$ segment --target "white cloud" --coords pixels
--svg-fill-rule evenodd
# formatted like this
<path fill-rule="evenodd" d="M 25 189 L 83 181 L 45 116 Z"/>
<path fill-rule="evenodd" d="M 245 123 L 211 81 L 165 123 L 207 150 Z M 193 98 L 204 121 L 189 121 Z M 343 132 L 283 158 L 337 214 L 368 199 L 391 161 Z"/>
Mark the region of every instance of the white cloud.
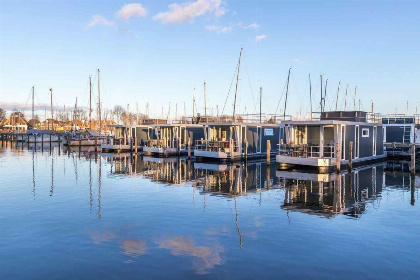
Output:
<path fill-rule="evenodd" d="M 261 42 L 261 41 L 266 39 L 267 36 L 263 34 L 264 35 L 259 35 L 255 37 L 255 41 L 257 42 Z"/>
<path fill-rule="evenodd" d="M 217 26 L 213 25 L 211 26 L 206 26 L 205 29 L 209 31 L 219 33 L 217 34 L 223 33 L 227 33 L 231 32 L 233 28 L 231 27 L 221 26 Z"/>
<path fill-rule="evenodd" d="M 96 26 L 102 26 L 111 27 L 115 26 L 115 22 L 113 21 L 108 20 L 104 17 L 100 15 L 94 15 L 91 20 L 87 25 L 88 28 Z"/>
<path fill-rule="evenodd" d="M 249 25 L 242 27 L 245 29 L 256 29 L 260 27 L 261 26 L 257 23 L 253 23 Z"/>
<path fill-rule="evenodd" d="M 217 18 L 227 13 L 222 0 L 197 0 L 194 2 L 185 2 L 180 4 L 176 3 L 168 5 L 169 11 L 163 12 L 158 14 L 153 17 L 154 20 L 161 20 L 163 24 L 176 23 L 186 23 L 184 22 L 192 23 L 196 17 L 202 16 L 206 14 L 214 14 Z"/>
<path fill-rule="evenodd" d="M 131 18 L 141 17 L 145 17 L 147 13 L 147 12 L 143 5 L 139 3 L 133 3 L 131 4 L 126 4 L 116 13 L 117 17 L 123 19 L 127 20 Z"/>

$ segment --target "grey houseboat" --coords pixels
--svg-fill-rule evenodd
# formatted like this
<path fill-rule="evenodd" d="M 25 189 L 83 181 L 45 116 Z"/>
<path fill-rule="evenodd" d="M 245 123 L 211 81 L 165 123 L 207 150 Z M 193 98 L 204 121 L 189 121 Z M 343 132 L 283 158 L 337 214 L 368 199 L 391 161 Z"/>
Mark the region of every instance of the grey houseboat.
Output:
<path fill-rule="evenodd" d="M 201 140 L 197 140 L 195 144 L 194 155 L 197 159 L 209 159 L 227 161 L 239 160 L 247 158 L 252 158 L 265 157 L 267 150 L 267 140 L 270 140 L 271 148 L 269 153 L 277 154 L 280 141 L 284 138 L 284 126 L 279 124 L 253 124 L 228 122 L 229 123 L 209 123 L 204 125 L 205 138 Z"/>
<path fill-rule="evenodd" d="M 353 142 L 352 156 L 352 161 L 354 165 L 381 160 L 385 158 L 382 139 L 383 139 L 382 123 L 368 122 L 366 112 L 358 111 L 334 111 L 321 113 L 320 120 L 314 121 L 284 121 L 287 144 L 281 145 L 280 152 L 276 157 L 276 161 L 280 164 L 280 168 L 287 168 L 291 166 L 312 167 L 318 168 L 320 172 L 328 171 L 336 166 L 337 152 L 340 160 L 341 166 L 348 164 L 350 142 Z M 336 146 L 340 148 L 336 152 Z"/>
<path fill-rule="evenodd" d="M 384 135 L 383 140 L 384 143 L 402 143 L 406 144 L 415 143 L 420 144 L 420 116 L 418 115 L 411 116 L 403 115 L 388 115 L 382 118 L 383 132 Z"/>
<path fill-rule="evenodd" d="M 167 156 L 184 154 L 188 154 L 188 145 L 191 144 L 191 153 L 194 149 L 193 146 L 196 140 L 204 138 L 204 132 L 203 125 L 199 124 L 167 124 L 163 125 L 152 125 L 149 131 L 150 138 L 144 143 L 143 152 L 147 155 Z"/>

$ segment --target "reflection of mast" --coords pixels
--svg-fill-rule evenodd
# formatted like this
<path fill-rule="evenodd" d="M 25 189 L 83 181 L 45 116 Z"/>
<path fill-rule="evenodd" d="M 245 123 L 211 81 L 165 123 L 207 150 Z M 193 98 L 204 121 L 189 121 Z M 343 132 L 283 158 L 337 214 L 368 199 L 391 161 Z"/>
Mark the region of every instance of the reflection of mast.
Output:
<path fill-rule="evenodd" d="M 91 162 L 91 158 L 89 158 L 89 182 L 90 198 L 90 213 L 92 209 L 93 196 L 92 198 L 92 173 Z"/>
<path fill-rule="evenodd" d="M 52 155 L 51 158 L 51 185 L 50 196 L 53 196 L 54 182 L 54 155 Z"/>
<path fill-rule="evenodd" d="M 98 175 L 98 213 L 97 211 L 98 219 L 102 218 L 101 217 L 101 212 L 100 214 L 101 208 L 101 156 L 99 156 L 99 160 Z"/>
<path fill-rule="evenodd" d="M 33 151 L 32 156 L 32 161 L 33 169 L 32 167 L 33 175 L 33 195 L 35 196 L 36 185 L 35 184 L 35 164 L 34 159 L 35 151 Z"/>
<path fill-rule="evenodd" d="M 243 244 L 242 239 L 242 237 L 239 225 L 239 216 L 237 206 L 236 198 L 234 195 L 234 200 L 236 216 L 235 223 L 239 237 L 240 244 L 240 248 L 242 248 Z"/>

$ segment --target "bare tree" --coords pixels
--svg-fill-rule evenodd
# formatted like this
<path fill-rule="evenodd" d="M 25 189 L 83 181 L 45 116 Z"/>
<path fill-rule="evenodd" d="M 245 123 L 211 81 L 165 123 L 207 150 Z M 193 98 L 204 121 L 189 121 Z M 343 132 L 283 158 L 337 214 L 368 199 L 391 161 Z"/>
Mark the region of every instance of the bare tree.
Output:
<path fill-rule="evenodd" d="M 0 122 L 6 119 L 6 111 L 1 108 L 0 109 Z"/>

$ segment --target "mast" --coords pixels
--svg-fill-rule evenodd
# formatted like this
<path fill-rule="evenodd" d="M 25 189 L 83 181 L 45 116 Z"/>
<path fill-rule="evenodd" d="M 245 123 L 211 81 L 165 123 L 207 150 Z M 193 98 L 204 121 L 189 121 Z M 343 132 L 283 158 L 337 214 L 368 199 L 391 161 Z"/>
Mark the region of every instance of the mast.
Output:
<path fill-rule="evenodd" d="M 287 101 L 289 86 L 290 76 L 291 68 L 289 68 L 287 83 L 286 92 L 285 100 L 284 115 L 284 119 L 285 121 L 286 111 Z"/>
<path fill-rule="evenodd" d="M 323 102 L 324 102 L 323 107 L 325 111 L 325 106 L 326 98 L 327 90 L 328 80 L 327 78 L 324 91 L 324 95 Z"/>
<path fill-rule="evenodd" d="M 313 112 L 312 107 L 312 90 L 311 81 L 311 77 L 309 73 L 309 77 L 310 93 L 310 105 L 311 115 L 311 119 L 312 121 L 312 116 Z"/>
<path fill-rule="evenodd" d="M 235 117 L 236 103 L 237 95 L 238 85 L 240 69 L 241 57 L 243 48 L 241 48 L 240 53 L 238 65 L 237 79 L 236 84 L 235 95 L 234 99 L 233 116 L 233 121 L 235 121 Z"/>
<path fill-rule="evenodd" d="M 338 109 L 338 103 L 339 95 L 341 80 L 338 85 L 337 95 L 336 102 L 335 111 L 339 110 Z"/>
<path fill-rule="evenodd" d="M 92 128 L 92 123 L 91 119 L 92 107 L 91 105 L 92 101 L 92 90 L 91 77 L 89 77 L 89 88 L 90 92 L 89 107 L 89 126 L 91 130 Z"/>
<path fill-rule="evenodd" d="M 53 121 L 53 93 L 52 88 L 50 88 L 51 100 L 51 106 L 50 104 L 51 108 L 51 118 L 52 126 L 52 130 L 54 130 Z"/>
<path fill-rule="evenodd" d="M 356 110 L 356 98 L 357 90 L 357 86 L 355 87 L 354 98 L 354 110 Z"/>
<path fill-rule="evenodd" d="M 207 113 L 205 112 L 207 112 L 206 99 L 206 82 L 204 82 L 204 117 L 207 117 Z"/>
<path fill-rule="evenodd" d="M 102 126 L 101 121 L 101 109 L 100 92 L 100 71 L 98 68 L 97 72 L 98 70 L 98 118 L 99 130 L 99 134 L 101 134 L 101 127 L 102 129 L 101 124 Z"/>
<path fill-rule="evenodd" d="M 32 118 L 34 124 L 34 85 L 32 88 Z"/>
<path fill-rule="evenodd" d="M 348 85 L 347 83 L 346 89 L 345 98 L 345 102 L 344 111 L 346 111 L 347 101 L 348 86 Z"/>
<path fill-rule="evenodd" d="M 260 87 L 260 110 L 259 114 L 260 112 L 259 117 L 260 123 L 262 123 L 262 109 L 261 111 L 262 107 L 262 87 Z"/>
<path fill-rule="evenodd" d="M 138 102 L 136 102 L 136 125 L 140 124 L 139 123 L 139 111 Z"/>
<path fill-rule="evenodd" d="M 193 96 L 193 105 L 192 103 L 193 107 L 192 106 L 193 109 L 193 114 L 192 115 L 194 120 L 195 114 L 195 89 L 194 87 Z"/>
<path fill-rule="evenodd" d="M 321 109 L 321 114 L 323 111 L 323 93 L 322 86 L 323 84 L 322 79 L 322 75 L 320 75 L 320 81 L 321 87 L 320 85 L 321 91 L 321 99 L 320 103 Z"/>

